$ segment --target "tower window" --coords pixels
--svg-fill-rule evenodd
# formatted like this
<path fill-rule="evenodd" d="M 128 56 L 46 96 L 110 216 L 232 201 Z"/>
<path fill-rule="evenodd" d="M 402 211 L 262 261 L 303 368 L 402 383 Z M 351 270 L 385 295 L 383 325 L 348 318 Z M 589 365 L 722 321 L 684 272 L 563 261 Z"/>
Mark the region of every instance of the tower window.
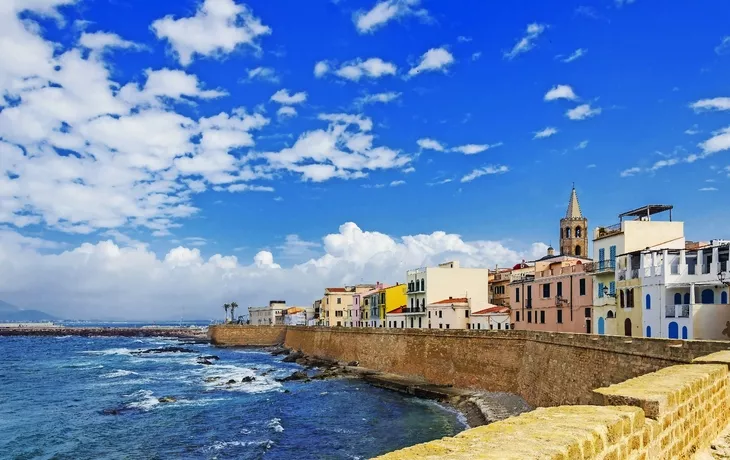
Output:
<path fill-rule="evenodd" d="M 576 239 L 577 238 L 581 237 L 581 227 L 576 227 L 575 232 Z"/>
<path fill-rule="evenodd" d="M 576 245 L 575 250 L 575 255 L 577 256 L 581 256 L 581 247 L 580 245 Z"/>
<path fill-rule="evenodd" d="M 571 230 L 570 228 L 566 228 L 565 231 L 565 238 L 571 238 Z"/>

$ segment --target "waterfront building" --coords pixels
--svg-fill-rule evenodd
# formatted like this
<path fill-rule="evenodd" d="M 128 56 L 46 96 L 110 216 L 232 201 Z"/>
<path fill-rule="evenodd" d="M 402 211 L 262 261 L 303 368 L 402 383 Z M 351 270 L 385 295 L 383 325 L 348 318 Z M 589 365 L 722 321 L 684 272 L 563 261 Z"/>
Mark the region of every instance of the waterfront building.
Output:
<path fill-rule="evenodd" d="M 252 307 L 248 307 L 248 313 L 250 324 L 255 325 L 279 325 L 283 324 L 283 312 L 286 308 L 286 301 L 282 300 L 271 300 L 268 306 Z"/>
<path fill-rule="evenodd" d="M 323 325 L 321 322 L 324 315 L 322 311 L 322 299 L 318 299 L 313 302 L 313 325 L 319 326 Z"/>
<path fill-rule="evenodd" d="M 465 298 L 469 300 L 469 311 L 477 311 L 489 307 L 489 268 L 461 268 L 458 260 L 440 264 L 436 267 L 424 267 L 407 271 L 406 276 L 407 289 L 406 304 L 403 312 L 407 319 L 404 326 L 410 328 L 421 328 L 438 327 L 429 322 L 427 306 L 446 299 L 455 298 Z"/>
<path fill-rule="evenodd" d="M 428 327 L 435 329 L 470 329 L 471 300 L 465 297 L 459 298 L 454 298 L 450 297 L 448 298 L 427 304 Z"/>
<path fill-rule="evenodd" d="M 380 282 L 376 282 L 374 288 L 353 296 L 353 303 L 356 303 L 359 310 L 357 314 L 359 319 L 355 327 L 375 327 L 370 324 L 374 314 L 371 312 L 372 296 L 382 288 L 387 286 Z M 353 304 L 353 309 L 356 307 Z"/>
<path fill-rule="evenodd" d="M 283 325 L 292 326 L 307 326 L 312 324 L 314 313 L 313 307 L 289 307 L 282 311 Z"/>
<path fill-rule="evenodd" d="M 686 339 L 727 340 L 730 336 L 730 309 L 728 305 L 729 287 L 728 261 L 730 257 L 730 241 L 714 240 L 709 243 L 687 243 L 684 249 L 653 249 L 637 251 L 627 254 L 619 260 L 619 276 L 635 282 L 637 287 L 619 290 L 619 311 L 641 310 L 640 332 L 633 326 L 631 331 L 634 336 Z M 622 259 L 626 261 L 625 268 L 621 263 Z"/>
<path fill-rule="evenodd" d="M 395 285 L 383 287 L 377 291 L 378 301 L 376 305 L 377 311 L 377 321 L 381 327 L 386 324 L 386 315 L 391 312 L 399 308 L 405 307 L 406 303 L 406 285 L 404 284 L 396 283 Z"/>
<path fill-rule="evenodd" d="M 672 221 L 672 205 L 647 205 L 618 215 L 619 223 L 608 226 L 600 226 L 594 229 L 593 240 L 594 261 L 587 269 L 593 276 L 593 315 L 596 326 L 595 334 L 641 336 L 642 313 L 641 309 L 628 308 L 618 309 L 619 290 L 623 292 L 625 305 L 629 303 L 626 296 L 631 296 L 632 306 L 636 296 L 640 296 L 641 290 L 636 279 L 631 277 L 632 271 L 627 272 L 624 261 L 620 279 L 617 273 L 617 257 L 621 256 L 623 262 L 625 254 L 649 248 L 683 249 L 685 244 L 684 229 L 683 222 Z M 664 216 L 668 216 L 668 220 L 660 220 Z M 659 220 L 655 215 L 660 214 Z"/>
<path fill-rule="evenodd" d="M 354 286 L 336 287 L 325 288 L 325 292 L 322 301 L 322 308 L 325 312 L 324 325 L 332 327 L 336 326 L 340 327 L 349 325 L 352 321 L 352 315 L 353 295 L 371 290 L 376 287 L 374 284 L 359 284 Z"/>
<path fill-rule="evenodd" d="M 485 309 L 475 312 L 471 316 L 471 324 L 470 328 L 473 330 L 507 330 L 511 328 L 511 321 L 510 308 L 508 307 L 495 305 Z"/>
<path fill-rule="evenodd" d="M 489 303 L 493 305 L 500 306 L 509 307 L 509 285 L 511 281 L 512 270 L 508 268 L 497 268 L 489 271 Z M 521 263 L 516 266 L 520 267 Z"/>

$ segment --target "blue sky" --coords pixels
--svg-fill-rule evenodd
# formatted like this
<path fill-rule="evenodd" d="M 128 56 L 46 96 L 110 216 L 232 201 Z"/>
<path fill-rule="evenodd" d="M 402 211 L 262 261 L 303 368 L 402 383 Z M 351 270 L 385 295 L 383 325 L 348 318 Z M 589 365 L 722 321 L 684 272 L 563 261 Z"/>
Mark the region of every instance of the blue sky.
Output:
<path fill-rule="evenodd" d="M 618 213 L 650 202 L 675 204 L 675 218 L 685 220 L 688 239 L 725 237 L 728 134 L 730 50 L 729 4 L 725 2 L 588 1 L 440 2 L 425 0 L 200 1 L 152 2 L 137 0 L 38 0 L 32 3 L 13 0 L 0 8 L 5 37 L 18 45 L 1 55 L 8 64 L 0 73 L 0 145 L 7 175 L 0 192 L 8 201 L 0 210 L 7 242 L 33 241 L 36 252 L 48 256 L 109 240 L 119 247 L 139 247 L 160 261 L 176 247 L 195 248 L 203 261 L 217 254 L 247 262 L 265 250 L 283 268 L 338 252 L 321 239 L 351 221 L 364 231 L 390 235 L 394 242 L 407 235 L 459 234 L 462 242 L 501 242 L 514 259 L 530 254 L 535 242 L 557 244 L 557 222 L 563 213 L 574 181 L 590 225 L 615 223 Z M 490 252 L 473 262 L 492 265 L 503 259 Z M 20 291 L 6 287 L 9 296 L 24 300 Z M 426 251 L 412 261 L 424 263 Z"/>

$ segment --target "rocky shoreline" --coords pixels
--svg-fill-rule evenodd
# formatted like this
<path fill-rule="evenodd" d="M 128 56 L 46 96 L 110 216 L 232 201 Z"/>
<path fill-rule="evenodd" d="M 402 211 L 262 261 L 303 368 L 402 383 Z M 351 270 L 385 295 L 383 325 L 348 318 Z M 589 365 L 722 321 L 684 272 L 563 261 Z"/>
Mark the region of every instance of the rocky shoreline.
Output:
<path fill-rule="evenodd" d="M 434 400 L 451 407 L 463 414 L 469 427 L 474 427 L 484 425 L 508 418 L 533 409 L 519 396 L 507 393 L 493 392 L 482 392 L 458 388 L 448 385 L 435 385 L 419 378 L 406 377 L 364 368 L 356 362 L 342 363 L 330 359 L 314 356 L 309 356 L 298 350 L 294 350 L 281 346 L 263 348 L 275 356 L 284 355 L 283 362 L 291 362 L 303 366 L 305 370 L 295 371 L 290 376 L 277 380 L 281 382 L 298 381 L 306 382 L 332 378 L 358 378 L 374 386 L 421 398 Z M 310 374 L 316 368 L 318 373 Z"/>
<path fill-rule="evenodd" d="M 137 328 L 115 327 L 50 327 L 46 328 L 36 327 L 5 327 L 0 329 L 0 337 L 5 336 L 43 336 L 47 337 L 70 336 L 92 337 L 96 336 L 111 337 L 115 336 L 124 337 L 164 337 L 177 338 L 204 343 L 209 343 L 206 334 L 201 328 L 166 328 L 162 327 L 158 328 L 154 327 Z"/>

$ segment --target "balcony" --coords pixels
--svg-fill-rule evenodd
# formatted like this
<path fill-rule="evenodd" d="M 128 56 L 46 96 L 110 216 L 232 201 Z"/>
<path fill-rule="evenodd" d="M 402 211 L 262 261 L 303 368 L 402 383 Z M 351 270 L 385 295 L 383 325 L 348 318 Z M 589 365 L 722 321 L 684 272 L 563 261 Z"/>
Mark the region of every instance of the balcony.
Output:
<path fill-rule="evenodd" d="M 615 271 L 615 260 L 599 260 L 599 261 L 586 264 L 586 272 L 593 273 L 609 273 Z"/>
<path fill-rule="evenodd" d="M 690 314 L 690 305 L 686 304 L 679 304 L 675 305 L 665 305 L 665 318 L 689 318 Z"/>
<path fill-rule="evenodd" d="M 424 306 L 417 306 L 413 307 L 404 307 L 403 309 L 403 313 L 406 314 L 412 314 L 425 313 L 426 311 L 426 307 Z"/>
<path fill-rule="evenodd" d="M 619 223 L 610 226 L 598 227 L 595 231 L 595 235 L 594 239 L 598 239 L 607 237 L 621 232 L 621 224 Z"/>

